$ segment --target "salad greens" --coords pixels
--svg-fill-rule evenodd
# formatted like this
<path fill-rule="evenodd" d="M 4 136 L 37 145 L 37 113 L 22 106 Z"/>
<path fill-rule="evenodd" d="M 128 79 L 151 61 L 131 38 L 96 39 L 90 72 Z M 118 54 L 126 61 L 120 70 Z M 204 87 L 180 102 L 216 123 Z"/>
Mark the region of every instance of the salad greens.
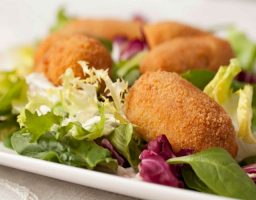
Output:
<path fill-rule="evenodd" d="M 93 141 L 87 141 L 85 140 L 81 141 L 75 140 L 71 137 L 67 135 L 63 135 L 63 136 L 57 139 L 56 136 L 56 132 L 47 132 L 39 137 L 37 141 L 33 142 L 33 138 L 31 136 L 31 132 L 27 132 L 23 128 L 23 130 L 15 132 L 11 138 L 11 143 L 14 150 L 19 154 L 32 157 L 61 163 L 78 167 L 84 167 L 89 169 L 93 169 L 96 167 L 104 166 L 109 171 L 115 172 L 117 168 L 117 161 L 111 157 L 110 152 L 106 149 L 98 145 Z"/>
<path fill-rule="evenodd" d="M 135 56 L 128 60 L 122 60 L 116 63 L 115 64 L 113 68 L 112 75 L 113 79 L 116 80 L 117 78 L 121 78 L 128 82 L 129 87 L 130 86 L 139 78 L 140 74 L 139 69 L 139 65 L 146 53 L 147 52 L 143 51 L 139 53 L 135 55 Z"/>
<path fill-rule="evenodd" d="M 200 180 L 200 179 L 191 168 L 191 167 L 185 165 L 181 170 L 182 176 L 184 179 L 185 184 L 190 188 L 195 190 L 197 191 L 204 192 L 212 194 L 215 194 L 204 182 Z"/>
<path fill-rule="evenodd" d="M 107 71 L 94 69 L 88 67 L 86 62 L 79 62 L 83 70 L 86 78 L 82 79 L 75 77 L 71 68 L 67 69 L 62 78 L 62 86 L 56 87 L 50 83 L 42 76 L 38 74 L 31 74 L 27 79 L 30 87 L 28 91 L 28 101 L 18 116 L 18 122 L 20 126 L 20 130 L 14 132 L 7 142 L 12 148 L 20 154 L 33 157 L 85 168 L 105 170 L 114 172 L 117 168 L 117 160 L 113 158 L 109 149 L 102 147 L 97 140 L 101 138 L 107 138 L 121 155 L 126 158 L 130 165 L 136 169 L 142 146 L 141 144 L 142 140 L 135 133 L 132 125 L 128 123 L 124 115 L 123 108 L 124 95 L 127 91 L 127 86 L 126 82 L 119 80 L 112 82 L 108 75 Z"/>
<path fill-rule="evenodd" d="M 197 181 L 193 182 L 190 178 L 190 184 L 197 188 L 200 187 L 200 189 L 206 191 L 204 192 L 212 191 L 217 194 L 230 197 L 245 199 L 254 199 L 254 195 L 256 194 L 256 188 L 254 183 L 241 168 L 237 163 L 230 155 L 227 151 L 221 148 L 212 148 L 207 150 L 187 156 L 172 158 L 167 161 L 170 164 L 189 164 L 192 168 L 197 177 L 201 180 L 201 182 Z M 209 188 L 205 189 L 203 184 Z M 200 184 L 200 186 L 196 185 L 194 184 Z M 191 173 L 188 175 L 193 176 Z M 189 173 L 188 171 L 184 173 Z M 189 179 L 188 177 L 185 178 Z"/>
<path fill-rule="evenodd" d="M 253 111 L 254 109 L 252 104 L 253 94 L 253 88 L 250 84 L 245 85 L 238 90 L 233 93 L 232 82 L 235 77 L 241 70 L 238 60 L 231 60 L 230 65 L 225 67 L 221 67 L 215 76 L 207 86 L 205 87 L 204 92 L 214 99 L 218 103 L 222 106 L 229 115 L 231 117 L 237 136 L 238 151 L 237 160 L 240 161 L 245 158 L 256 155 L 256 139 L 254 134 L 252 131 L 252 121 L 254 112 Z"/>
<path fill-rule="evenodd" d="M 139 156 L 143 147 L 143 142 L 134 132 L 132 124 L 120 124 L 109 137 L 109 139 L 112 144 L 117 150 L 120 154 L 124 156 L 132 167 L 136 169 L 139 163 Z"/>
<path fill-rule="evenodd" d="M 11 71 L 9 72 L 1 72 L 0 75 L 0 83 L 1 87 L 0 90 L 0 139 L 2 139 L 8 135 L 12 132 L 18 129 L 18 125 L 17 120 L 16 118 L 20 108 L 21 107 L 25 104 L 27 99 L 26 95 L 27 89 L 27 85 L 23 77 L 18 76 L 16 71 Z"/>
<path fill-rule="evenodd" d="M 60 8 L 57 13 L 56 17 L 56 21 L 54 25 L 50 28 L 50 32 L 54 32 L 59 30 L 67 24 L 72 18 L 70 17 L 66 14 L 66 10 L 64 8 Z"/>
<path fill-rule="evenodd" d="M 195 69 L 196 70 L 192 70 L 186 71 L 186 72 L 182 74 L 182 77 L 193 84 L 195 86 L 201 90 L 203 90 L 208 83 L 212 80 L 215 75 L 215 73 L 211 71 L 207 70 Z"/>
<path fill-rule="evenodd" d="M 250 39 L 242 32 L 241 32 L 235 28 L 231 28 L 228 32 L 228 36 L 227 38 L 229 41 L 235 53 L 238 60 L 240 61 L 242 69 L 243 69 L 250 72 L 255 72 L 256 56 L 256 43 L 255 43 Z"/>

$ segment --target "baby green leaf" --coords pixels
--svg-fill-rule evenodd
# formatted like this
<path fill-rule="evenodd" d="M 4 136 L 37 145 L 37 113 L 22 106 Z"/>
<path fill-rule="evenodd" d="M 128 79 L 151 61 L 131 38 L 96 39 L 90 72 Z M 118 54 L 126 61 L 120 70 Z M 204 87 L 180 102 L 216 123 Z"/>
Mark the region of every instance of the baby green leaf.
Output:
<path fill-rule="evenodd" d="M 220 195 L 237 198 L 244 199 L 255 199 L 256 187 L 254 183 L 240 167 L 227 151 L 221 148 L 213 148 L 194 154 L 188 156 L 172 158 L 167 161 L 170 164 L 176 164 L 185 163 L 190 165 L 200 180 L 215 193 Z"/>
<path fill-rule="evenodd" d="M 201 192 L 212 193 L 214 194 L 214 192 L 201 181 L 195 173 L 190 167 L 184 166 L 182 169 L 182 176 L 184 179 L 186 185 L 190 188 Z"/>

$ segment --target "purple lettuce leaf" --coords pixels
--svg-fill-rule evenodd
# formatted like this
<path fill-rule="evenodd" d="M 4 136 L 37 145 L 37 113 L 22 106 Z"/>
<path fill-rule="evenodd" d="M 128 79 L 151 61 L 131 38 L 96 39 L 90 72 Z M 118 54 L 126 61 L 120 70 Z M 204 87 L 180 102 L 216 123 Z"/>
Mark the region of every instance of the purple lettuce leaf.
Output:
<path fill-rule="evenodd" d="M 144 181 L 161 184 L 164 185 L 175 187 L 183 188 L 184 186 L 183 182 L 177 179 L 177 178 L 173 173 L 170 167 L 163 158 L 155 153 L 154 151 L 150 150 L 144 150 L 140 156 L 141 162 L 139 166 L 140 171 L 140 175 Z"/>
<path fill-rule="evenodd" d="M 255 84 L 256 82 L 256 75 L 252 73 L 244 71 L 243 71 L 241 72 L 240 72 L 236 78 L 238 81 L 244 82 L 252 84 Z"/>
<path fill-rule="evenodd" d="M 108 139 L 104 138 L 104 140 L 103 138 L 100 144 L 101 146 L 109 150 L 110 151 L 113 158 L 117 159 L 118 163 L 120 166 L 124 166 L 126 162 L 124 158 L 118 153 Z"/>
<path fill-rule="evenodd" d="M 169 159 L 170 158 L 176 157 L 168 140 L 166 136 L 164 135 L 160 135 L 162 136 L 158 136 L 155 140 L 150 141 L 147 145 L 147 149 L 152 151 L 156 153 L 156 154 L 160 156 L 165 160 Z"/>
<path fill-rule="evenodd" d="M 147 47 L 147 45 L 145 41 L 140 39 L 136 39 L 130 40 L 127 38 L 122 36 L 118 36 L 114 38 L 113 43 L 113 50 L 112 54 L 113 58 L 116 62 L 122 60 L 127 60 L 131 58 L 140 52 L 146 49 Z"/>
<path fill-rule="evenodd" d="M 252 164 L 251 164 L 243 167 L 244 170 L 252 180 L 256 183 L 256 163 Z"/>
<path fill-rule="evenodd" d="M 139 166 L 139 171 L 140 175 L 144 181 L 177 187 L 185 187 L 181 179 L 182 178 L 181 173 L 181 169 L 182 165 L 169 165 L 165 162 L 170 158 L 180 156 L 184 156 L 193 153 L 193 151 L 189 149 L 183 149 L 175 154 L 168 140 L 165 135 L 161 135 L 147 144 L 146 150 L 144 150 L 140 156 L 141 162 Z"/>

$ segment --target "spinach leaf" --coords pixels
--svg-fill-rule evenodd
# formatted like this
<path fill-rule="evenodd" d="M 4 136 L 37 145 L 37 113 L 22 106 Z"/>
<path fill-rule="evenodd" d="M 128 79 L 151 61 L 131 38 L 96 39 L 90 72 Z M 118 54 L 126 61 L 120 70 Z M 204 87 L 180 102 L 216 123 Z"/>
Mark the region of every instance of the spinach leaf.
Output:
<path fill-rule="evenodd" d="M 200 180 L 215 193 L 220 195 L 237 198 L 246 199 L 254 199 L 256 192 L 256 187 L 254 183 L 240 167 L 227 151 L 221 148 L 212 148 L 207 150 L 194 154 L 188 156 L 172 158 L 167 161 L 170 164 L 176 164 L 185 163 L 190 165 Z"/>
<path fill-rule="evenodd" d="M 214 194 L 215 193 L 202 182 L 191 168 L 187 166 L 183 166 L 181 170 L 182 176 L 184 179 L 186 186 L 197 191 L 203 192 L 210 193 Z"/>
<path fill-rule="evenodd" d="M 215 73 L 211 71 L 207 70 L 202 70 L 198 69 L 200 70 L 191 70 L 187 71 L 181 75 L 183 76 L 182 77 L 186 79 L 186 80 L 190 82 L 195 86 L 201 90 L 203 90 L 208 83 L 212 80 L 215 75 Z"/>
<path fill-rule="evenodd" d="M 110 52 L 112 51 L 112 41 L 105 38 L 102 38 L 98 37 L 97 39 L 101 42 L 104 47 Z"/>
<path fill-rule="evenodd" d="M 137 136 L 134 132 L 132 124 L 120 124 L 109 137 L 109 139 L 111 143 L 116 149 L 119 153 L 125 157 L 129 163 L 133 168 L 137 169 L 138 165 L 140 161 L 139 159 L 139 155 L 141 154 L 143 143 L 142 139 Z"/>

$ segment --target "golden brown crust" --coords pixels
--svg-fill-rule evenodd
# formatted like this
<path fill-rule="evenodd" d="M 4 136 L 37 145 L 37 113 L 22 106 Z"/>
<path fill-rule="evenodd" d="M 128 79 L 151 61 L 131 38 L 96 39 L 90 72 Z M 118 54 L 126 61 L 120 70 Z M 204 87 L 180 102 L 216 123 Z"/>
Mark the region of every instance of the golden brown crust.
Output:
<path fill-rule="evenodd" d="M 226 65 L 233 56 L 233 52 L 228 42 L 222 39 L 212 36 L 194 36 L 196 37 L 177 38 L 173 40 L 163 43 L 150 51 L 145 57 L 141 63 L 140 68 L 140 72 L 144 73 L 148 71 L 155 71 L 159 70 L 173 72 L 181 73 L 188 70 L 193 69 L 206 69 L 210 70 L 215 71 L 222 65 Z"/>
<path fill-rule="evenodd" d="M 75 76 L 84 77 L 82 70 L 80 66 L 77 62 L 81 60 L 87 61 L 89 64 L 89 66 L 92 66 L 98 69 L 108 69 L 111 67 L 112 63 L 111 57 L 109 53 L 105 47 L 101 43 L 94 39 L 85 36 L 81 34 L 76 34 L 65 38 L 65 40 L 60 40 L 55 42 L 52 46 L 42 58 L 38 64 L 37 69 L 42 69 L 47 77 L 50 81 L 57 85 L 60 84 L 60 77 L 65 71 L 69 66 L 73 69 Z"/>
<path fill-rule="evenodd" d="M 226 149 L 233 156 L 235 156 L 237 152 L 237 145 L 235 139 L 235 132 L 231 120 L 222 107 L 201 91 L 175 73 L 166 72 L 162 72 L 152 72 L 142 75 L 129 91 L 125 101 L 125 112 L 129 120 L 134 124 L 138 126 L 138 132 L 148 141 L 153 139 L 162 134 L 166 135 L 173 148 L 176 152 L 182 149 L 194 149 L 196 152 L 205 149 L 212 147 L 221 147 Z"/>
<path fill-rule="evenodd" d="M 96 37 L 103 38 L 111 40 L 115 38 L 113 37 L 120 36 L 124 36 L 130 39 L 139 38 L 143 37 L 142 36 L 141 31 L 141 25 L 143 25 L 139 22 L 131 21 L 125 21 L 110 19 L 76 19 L 78 20 L 73 20 L 60 30 L 60 32 L 65 33 L 81 33 L 92 37 Z"/>
<path fill-rule="evenodd" d="M 35 65 L 34 71 L 39 72 L 43 72 L 43 69 L 39 68 L 41 66 L 37 64 L 41 61 L 42 58 L 52 46 L 55 42 L 59 41 L 63 41 L 69 37 L 70 37 L 70 34 L 65 34 L 53 33 L 48 36 L 43 40 L 41 41 L 39 45 L 36 49 L 35 55 L 34 58 L 34 67 Z"/>
<path fill-rule="evenodd" d="M 188 37 L 192 36 L 210 34 L 206 32 L 196 28 L 183 24 L 172 21 L 166 21 L 164 22 L 157 22 L 159 23 L 145 25 L 143 28 L 144 33 L 150 48 L 153 48 L 164 42 L 174 39 L 178 37 Z"/>

